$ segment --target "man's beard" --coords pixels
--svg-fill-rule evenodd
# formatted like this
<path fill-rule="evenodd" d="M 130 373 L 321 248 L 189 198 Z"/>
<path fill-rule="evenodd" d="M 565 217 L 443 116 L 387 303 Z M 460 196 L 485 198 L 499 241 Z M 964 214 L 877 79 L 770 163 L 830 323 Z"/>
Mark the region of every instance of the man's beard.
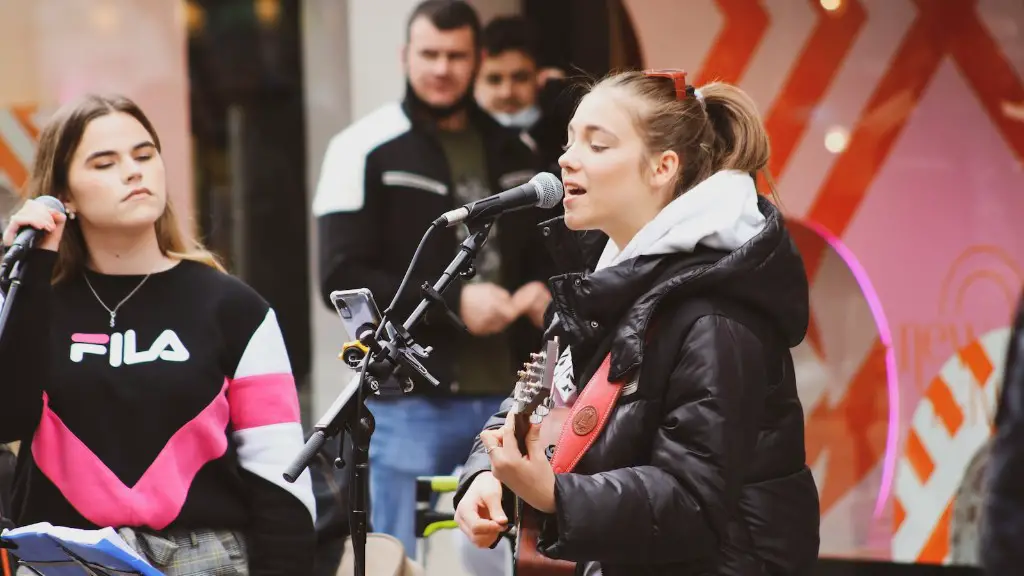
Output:
<path fill-rule="evenodd" d="M 472 90 L 467 89 L 461 97 L 451 104 L 446 106 L 438 106 L 428 103 L 419 96 L 407 79 L 407 85 L 406 89 L 408 98 L 414 111 L 436 122 L 447 119 L 454 115 L 467 109 L 474 101 Z"/>

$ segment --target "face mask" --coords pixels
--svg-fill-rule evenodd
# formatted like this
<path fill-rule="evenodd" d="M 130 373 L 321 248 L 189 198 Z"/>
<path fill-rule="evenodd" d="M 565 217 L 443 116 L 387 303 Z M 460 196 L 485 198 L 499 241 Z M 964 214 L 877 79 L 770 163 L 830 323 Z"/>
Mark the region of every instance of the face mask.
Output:
<path fill-rule="evenodd" d="M 511 114 L 498 112 L 492 113 L 493 117 L 501 124 L 507 127 L 526 129 L 530 128 L 540 118 L 541 114 L 540 108 L 534 105 Z"/>

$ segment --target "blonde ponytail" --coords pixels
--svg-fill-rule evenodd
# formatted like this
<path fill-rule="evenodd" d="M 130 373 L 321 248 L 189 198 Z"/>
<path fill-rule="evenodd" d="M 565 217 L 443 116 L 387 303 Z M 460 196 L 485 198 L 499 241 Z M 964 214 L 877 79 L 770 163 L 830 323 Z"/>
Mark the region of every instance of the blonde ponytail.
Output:
<path fill-rule="evenodd" d="M 684 162 L 674 194 L 682 194 L 715 173 L 724 170 L 739 170 L 755 177 L 761 172 L 775 196 L 775 186 L 767 168 L 771 152 L 770 140 L 754 101 L 738 87 L 721 82 L 712 82 L 698 88 L 686 85 L 684 91 L 685 73 L 681 72 L 674 76 L 666 74 L 649 74 L 638 71 L 630 71 L 609 75 L 591 89 L 613 88 L 626 90 L 638 99 L 635 116 L 636 126 L 650 155 L 669 150 L 675 151 Z"/>

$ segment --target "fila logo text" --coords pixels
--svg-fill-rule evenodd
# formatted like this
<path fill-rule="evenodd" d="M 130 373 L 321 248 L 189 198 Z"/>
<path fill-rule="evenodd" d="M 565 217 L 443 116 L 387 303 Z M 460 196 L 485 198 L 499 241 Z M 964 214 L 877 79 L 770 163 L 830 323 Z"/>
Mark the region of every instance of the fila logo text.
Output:
<path fill-rule="evenodd" d="M 183 362 L 189 360 L 190 354 L 174 331 L 169 329 L 162 332 L 147 350 L 139 351 L 137 345 L 137 338 L 135 330 L 129 330 L 123 333 L 103 334 L 73 334 L 70 350 L 70 361 L 81 363 L 86 355 L 107 355 L 111 367 L 153 362 L 159 359 L 170 362 Z"/>

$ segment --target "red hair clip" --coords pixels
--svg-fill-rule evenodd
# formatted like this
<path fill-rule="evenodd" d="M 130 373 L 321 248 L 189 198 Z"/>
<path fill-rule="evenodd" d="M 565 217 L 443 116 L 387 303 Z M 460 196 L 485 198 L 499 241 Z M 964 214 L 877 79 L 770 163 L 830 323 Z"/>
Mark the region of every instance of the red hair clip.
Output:
<path fill-rule="evenodd" d="M 687 73 L 681 69 L 658 69 L 656 70 L 644 70 L 643 75 L 650 77 L 670 78 L 674 83 L 677 100 L 683 101 L 687 95 L 687 88 L 686 77 Z"/>

